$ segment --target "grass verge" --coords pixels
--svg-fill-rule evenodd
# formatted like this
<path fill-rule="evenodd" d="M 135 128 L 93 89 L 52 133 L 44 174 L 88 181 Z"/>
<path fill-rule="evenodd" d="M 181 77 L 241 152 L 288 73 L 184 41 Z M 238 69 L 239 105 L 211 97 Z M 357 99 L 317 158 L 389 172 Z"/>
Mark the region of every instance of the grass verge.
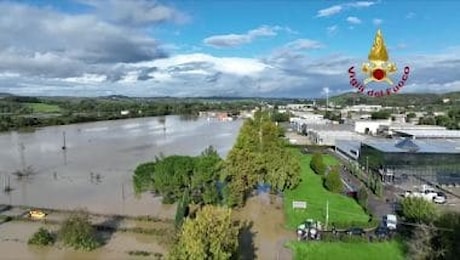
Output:
<path fill-rule="evenodd" d="M 56 105 L 47 104 L 41 103 L 27 103 L 27 106 L 31 108 L 31 110 L 32 108 L 34 113 L 57 113 L 61 111 L 60 107 Z"/>
<path fill-rule="evenodd" d="M 333 223 L 340 224 L 367 223 L 369 218 L 360 205 L 353 199 L 340 194 L 330 192 L 324 188 L 321 177 L 313 172 L 309 165 L 312 155 L 305 155 L 301 154 L 301 183 L 293 190 L 284 191 L 284 211 L 286 215 L 286 226 L 290 229 L 294 229 L 302 222 L 309 218 L 318 220 L 324 223 L 326 216 L 326 205 L 329 201 L 329 224 Z M 307 209 L 292 209 L 292 201 L 307 201 Z M 339 163 L 332 155 L 323 155 L 323 160 L 326 165 L 334 165 Z"/>
<path fill-rule="evenodd" d="M 292 250 L 294 255 L 293 260 L 302 260 L 306 259 L 313 260 L 329 260 L 341 259 L 366 260 L 371 259 L 392 260 L 405 259 L 403 246 L 399 241 L 395 240 L 391 241 L 370 243 L 366 242 L 353 243 L 341 242 L 289 242 L 286 246 Z"/>

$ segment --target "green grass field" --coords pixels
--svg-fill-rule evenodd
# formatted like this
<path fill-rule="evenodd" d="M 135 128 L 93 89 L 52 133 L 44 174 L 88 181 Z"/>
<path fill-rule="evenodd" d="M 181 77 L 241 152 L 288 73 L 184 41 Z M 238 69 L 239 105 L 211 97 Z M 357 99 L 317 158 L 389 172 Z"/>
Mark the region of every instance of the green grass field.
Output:
<path fill-rule="evenodd" d="M 61 110 L 58 105 L 53 105 L 41 103 L 27 103 L 27 107 L 28 106 L 33 109 L 33 112 L 36 113 L 57 113 L 61 111 Z"/>
<path fill-rule="evenodd" d="M 321 177 L 314 173 L 309 166 L 312 155 L 301 154 L 301 177 L 302 181 L 296 189 L 284 192 L 284 209 L 286 216 L 286 226 L 290 229 L 294 229 L 302 222 L 309 218 L 318 220 L 324 223 L 326 216 L 326 208 L 327 200 L 329 203 L 329 224 L 335 222 L 339 223 L 358 222 L 367 222 L 369 217 L 358 203 L 354 199 L 338 194 L 330 192 L 323 186 Z M 292 209 L 292 201 L 307 201 L 307 209 Z M 334 165 L 339 163 L 334 157 L 328 155 L 324 155 L 323 160 L 328 165 Z"/>
<path fill-rule="evenodd" d="M 294 256 L 293 260 L 329 260 L 343 259 L 346 260 L 350 259 L 357 260 L 366 260 L 370 259 L 375 260 L 392 260 L 405 259 L 404 254 L 404 249 L 398 241 L 394 240 L 389 242 L 370 243 L 364 242 L 299 242 L 290 242 L 287 246 L 293 250 Z"/>

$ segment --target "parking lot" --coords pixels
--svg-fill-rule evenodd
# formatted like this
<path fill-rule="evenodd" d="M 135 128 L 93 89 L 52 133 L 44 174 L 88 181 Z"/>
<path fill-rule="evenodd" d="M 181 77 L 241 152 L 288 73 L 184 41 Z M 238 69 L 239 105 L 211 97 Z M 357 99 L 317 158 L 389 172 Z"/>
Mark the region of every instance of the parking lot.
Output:
<path fill-rule="evenodd" d="M 412 176 L 408 176 L 404 178 L 401 178 L 393 184 L 387 184 L 395 187 L 398 197 L 402 198 L 402 194 L 406 191 L 416 191 L 420 189 L 424 185 L 430 185 L 430 183 L 424 181 L 420 178 L 416 178 Z M 439 206 L 460 211 L 460 199 L 458 194 L 460 193 L 460 187 L 448 187 L 442 186 L 441 189 L 432 186 L 435 190 L 440 191 L 446 194 L 447 199 L 447 203 Z"/>

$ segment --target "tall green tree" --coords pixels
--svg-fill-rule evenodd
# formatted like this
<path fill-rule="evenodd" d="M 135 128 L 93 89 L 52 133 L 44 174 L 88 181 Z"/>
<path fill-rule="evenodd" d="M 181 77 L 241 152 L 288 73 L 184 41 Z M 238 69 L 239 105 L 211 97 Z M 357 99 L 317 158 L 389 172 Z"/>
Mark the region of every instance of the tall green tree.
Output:
<path fill-rule="evenodd" d="M 243 125 L 241 129 L 235 145 L 229 153 L 223 165 L 223 178 L 226 184 L 224 191 L 227 205 L 232 206 L 242 206 L 247 196 L 259 183 L 263 182 L 270 185 L 272 191 L 283 191 L 284 189 L 296 187 L 300 180 L 300 167 L 298 158 L 294 156 L 279 137 L 280 132 L 278 127 L 271 119 L 267 112 L 259 111 L 254 114 L 254 119 L 247 120 Z"/>
<path fill-rule="evenodd" d="M 176 260 L 199 260 L 206 259 L 225 260 L 230 259 L 237 254 L 238 244 L 239 226 L 234 223 L 232 219 L 232 213 L 230 209 L 208 205 L 197 212 L 195 219 L 187 218 L 183 223 L 179 239 L 170 252 L 169 258 Z"/>
<path fill-rule="evenodd" d="M 437 218 L 438 214 L 437 208 L 433 203 L 422 198 L 404 198 L 401 203 L 403 215 L 410 221 L 414 222 L 429 223 L 433 222 Z"/>

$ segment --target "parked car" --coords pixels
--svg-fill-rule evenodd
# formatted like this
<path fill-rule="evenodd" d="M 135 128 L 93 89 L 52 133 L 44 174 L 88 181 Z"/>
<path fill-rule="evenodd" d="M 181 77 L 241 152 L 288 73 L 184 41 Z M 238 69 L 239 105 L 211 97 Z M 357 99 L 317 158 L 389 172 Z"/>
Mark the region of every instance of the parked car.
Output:
<path fill-rule="evenodd" d="M 387 215 L 383 217 L 383 223 L 384 227 L 390 230 L 396 230 L 397 226 L 397 219 L 396 215 L 391 214 L 387 214 Z"/>
<path fill-rule="evenodd" d="M 375 236 L 379 239 L 385 239 L 389 237 L 390 231 L 387 227 L 383 226 L 379 226 L 375 231 Z"/>
<path fill-rule="evenodd" d="M 347 229 L 346 232 L 349 235 L 362 236 L 366 233 L 365 232 L 362 228 L 356 227 L 352 227 L 354 228 Z"/>
<path fill-rule="evenodd" d="M 437 194 L 433 199 L 433 201 L 434 203 L 443 204 L 447 202 L 447 196 L 442 192 L 437 192 Z"/>

